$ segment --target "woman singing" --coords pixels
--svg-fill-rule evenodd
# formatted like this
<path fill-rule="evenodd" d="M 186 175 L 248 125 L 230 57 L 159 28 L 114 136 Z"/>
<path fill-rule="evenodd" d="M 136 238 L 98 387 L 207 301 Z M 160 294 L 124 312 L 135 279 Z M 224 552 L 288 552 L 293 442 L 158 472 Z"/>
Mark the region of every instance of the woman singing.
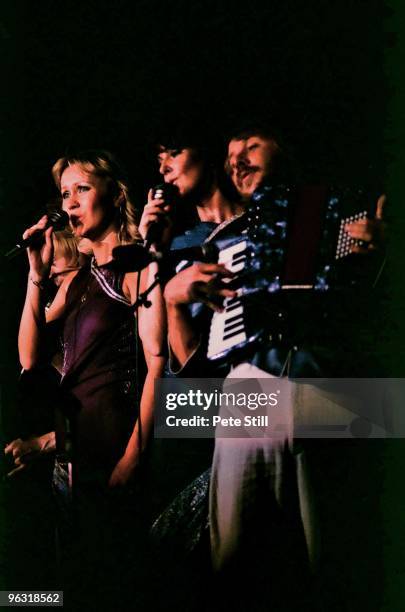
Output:
<path fill-rule="evenodd" d="M 30 266 L 26 300 L 21 321 L 19 337 L 19 353 L 23 369 L 32 369 L 46 358 L 47 330 L 56 326 L 63 339 L 63 363 L 61 388 L 64 396 L 63 409 L 67 427 L 60 426 L 54 484 L 69 524 L 74 526 L 73 535 L 80 544 L 73 553 L 74 564 L 79 550 L 81 570 L 84 562 L 90 578 L 106 589 L 114 584 L 114 574 L 123 581 L 123 561 L 134 552 L 133 528 L 140 501 L 134 498 L 131 485 L 152 428 L 154 379 L 160 375 L 165 361 L 162 350 L 165 327 L 162 297 L 158 285 L 148 294 L 150 307 L 133 308 L 137 297 L 154 282 L 156 271 L 153 264 L 141 273 L 123 273 L 113 264 L 112 251 L 115 246 L 132 242 L 138 237 L 134 207 L 130 199 L 127 180 L 109 152 L 97 151 L 60 158 L 53 167 L 53 176 L 62 196 L 63 209 L 68 213 L 72 230 L 78 239 L 84 239 L 92 253 L 89 263 L 63 281 L 50 308 L 45 313 L 42 284 L 48 278 L 53 253 L 52 228 L 45 230 L 45 243 L 42 248 L 30 247 L 27 252 Z M 46 216 L 25 232 L 24 239 L 46 226 Z M 147 375 L 141 376 L 144 362 L 138 353 L 138 329 Z M 73 516 L 66 512 L 66 506 L 74 509 Z M 137 404 L 138 392 L 141 397 L 139 415 Z"/>

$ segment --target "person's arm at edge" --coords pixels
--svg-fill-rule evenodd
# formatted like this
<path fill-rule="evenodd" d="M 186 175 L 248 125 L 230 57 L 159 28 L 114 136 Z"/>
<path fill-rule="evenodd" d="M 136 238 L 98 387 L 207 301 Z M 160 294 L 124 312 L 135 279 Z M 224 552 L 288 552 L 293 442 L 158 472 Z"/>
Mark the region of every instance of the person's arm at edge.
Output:
<path fill-rule="evenodd" d="M 46 324 L 54 321 L 60 318 L 63 314 L 66 301 L 66 294 L 69 286 L 76 273 L 70 275 L 62 283 L 49 309 L 45 312 L 45 301 L 44 292 L 42 288 L 43 278 L 37 278 L 30 272 L 28 279 L 26 297 L 19 328 L 18 341 L 18 347 L 21 366 L 26 370 L 30 370 L 40 363 L 44 346 L 44 335 Z"/>
<path fill-rule="evenodd" d="M 125 485 L 130 479 L 139 463 L 142 452 L 145 448 L 151 435 L 153 426 L 154 404 L 154 392 L 155 380 L 162 375 L 166 360 L 165 347 L 166 326 L 164 305 L 161 288 L 158 284 L 147 297 L 151 303 L 150 307 L 141 306 L 138 310 L 139 334 L 143 347 L 147 368 L 147 372 L 143 387 L 140 405 L 140 413 L 128 442 L 123 457 L 119 460 L 112 473 L 109 482 L 110 487 Z M 154 280 L 157 270 L 156 264 L 151 264 L 141 276 L 140 291 L 145 291 Z M 133 304 L 137 297 L 135 288 L 137 280 L 136 273 L 126 274 L 124 286 L 128 291 Z"/>

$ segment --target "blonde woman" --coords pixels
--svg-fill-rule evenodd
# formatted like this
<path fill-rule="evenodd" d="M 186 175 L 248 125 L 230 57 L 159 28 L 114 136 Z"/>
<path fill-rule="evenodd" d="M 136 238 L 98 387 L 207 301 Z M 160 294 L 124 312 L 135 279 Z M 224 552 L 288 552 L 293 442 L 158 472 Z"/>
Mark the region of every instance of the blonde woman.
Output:
<path fill-rule="evenodd" d="M 86 239 L 86 246 L 92 253 L 89 263 L 64 279 L 50 308 L 45 312 L 42 285 L 49 274 L 53 251 L 52 228 L 45 230 L 45 244 L 42 249 L 28 248 L 30 266 L 26 300 L 21 321 L 19 337 L 19 353 L 22 366 L 30 370 L 41 362 L 43 345 L 48 325 L 59 326 L 63 340 L 62 388 L 67 428 L 61 431 L 55 472 L 55 485 L 63 499 L 73 495 L 76 510 L 78 537 L 83 537 L 82 560 L 88 558 L 87 571 L 94 577 L 96 558 L 100 584 L 102 571 L 117 571 L 116 555 L 123 557 L 119 546 L 129 542 L 129 515 L 122 516 L 123 502 L 117 503 L 117 497 L 111 494 L 111 490 L 129 491 L 152 429 L 154 380 L 161 374 L 165 361 L 162 348 L 165 335 L 165 323 L 162 296 L 158 286 L 149 293 L 150 307 L 133 308 L 139 294 L 154 282 L 156 271 L 153 264 L 141 273 L 123 273 L 116 268 L 111 258 L 114 246 L 132 242 L 138 238 L 134 207 L 131 201 L 127 180 L 112 155 L 104 151 L 91 152 L 60 158 L 53 167 L 53 176 L 62 197 L 62 208 L 68 213 L 72 230 L 78 240 Z M 24 233 L 25 238 L 46 225 L 45 216 Z M 140 398 L 139 415 L 137 407 L 138 394 Z M 146 363 L 146 374 L 142 376 L 143 367 Z"/>

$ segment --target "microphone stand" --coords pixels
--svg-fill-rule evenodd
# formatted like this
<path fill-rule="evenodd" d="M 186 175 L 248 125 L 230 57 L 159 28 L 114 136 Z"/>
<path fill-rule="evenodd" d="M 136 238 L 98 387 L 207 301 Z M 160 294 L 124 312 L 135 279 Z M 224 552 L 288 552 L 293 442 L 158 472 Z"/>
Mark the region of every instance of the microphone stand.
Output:
<path fill-rule="evenodd" d="M 153 289 L 163 281 L 163 275 L 161 274 L 160 265 L 164 258 L 165 252 L 156 250 L 156 251 L 151 253 L 150 250 L 153 244 L 153 239 L 149 231 L 149 236 L 146 237 L 143 243 L 143 247 L 144 253 L 149 254 L 150 260 L 147 265 L 150 263 L 156 262 L 158 269 L 155 275 L 154 280 L 148 288 L 140 294 L 138 295 L 137 299 L 133 305 L 133 308 L 136 310 L 141 306 L 148 308 L 153 304 L 148 298 L 148 296 Z"/>
<path fill-rule="evenodd" d="M 133 309 L 136 310 L 141 306 L 148 308 L 152 305 L 151 301 L 146 298 L 152 290 L 161 282 L 161 277 L 158 271 L 155 276 L 155 279 L 147 289 L 139 295 L 137 299 L 133 305 Z"/>

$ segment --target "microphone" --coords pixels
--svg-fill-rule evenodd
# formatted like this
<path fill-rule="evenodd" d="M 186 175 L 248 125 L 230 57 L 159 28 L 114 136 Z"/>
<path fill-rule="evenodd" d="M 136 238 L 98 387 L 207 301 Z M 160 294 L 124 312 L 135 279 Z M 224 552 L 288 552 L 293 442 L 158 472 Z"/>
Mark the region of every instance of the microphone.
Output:
<path fill-rule="evenodd" d="M 43 240 L 45 230 L 52 226 L 55 231 L 64 229 L 69 221 L 69 217 L 67 213 L 61 209 L 54 209 L 48 212 L 48 218 L 44 230 L 39 230 L 35 232 L 29 237 L 19 242 L 10 250 L 3 255 L 10 260 L 14 258 L 24 251 L 28 246 L 37 244 L 38 246 Z"/>
<path fill-rule="evenodd" d="M 144 247 L 148 252 L 152 245 L 160 240 L 163 231 L 167 225 L 167 218 L 163 217 L 161 220 L 153 222 L 148 229 L 144 242 Z M 152 193 L 153 199 L 163 199 L 175 203 L 179 195 L 178 187 L 170 183 L 163 183 L 158 185 L 153 188 Z"/>
<path fill-rule="evenodd" d="M 117 269 L 123 272 L 136 272 L 143 269 L 153 262 L 159 262 L 163 260 L 173 267 L 178 263 L 183 260 L 210 262 L 217 262 L 219 248 L 213 243 L 209 243 L 198 246 L 172 250 L 165 253 L 157 252 L 151 252 L 143 245 L 139 243 L 124 245 L 115 247 L 112 252 L 114 264 Z"/>

